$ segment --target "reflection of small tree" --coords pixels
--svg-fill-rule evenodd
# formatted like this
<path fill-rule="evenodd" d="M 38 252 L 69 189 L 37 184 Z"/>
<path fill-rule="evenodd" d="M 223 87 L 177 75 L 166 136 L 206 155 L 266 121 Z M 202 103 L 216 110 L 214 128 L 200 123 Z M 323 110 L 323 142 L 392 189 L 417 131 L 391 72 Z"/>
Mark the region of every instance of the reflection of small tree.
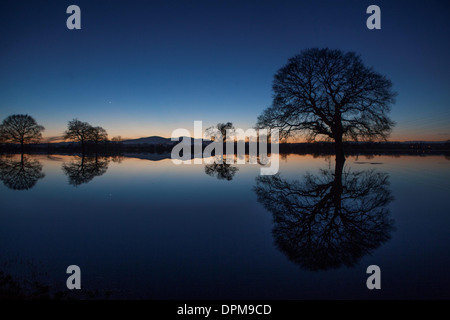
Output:
<path fill-rule="evenodd" d="M 225 163 L 221 164 L 213 163 L 215 164 L 210 164 L 205 166 L 205 173 L 211 176 L 214 176 L 218 178 L 216 179 L 223 180 L 228 180 L 228 181 L 232 180 L 235 174 L 238 170 L 238 168 Z"/>
<path fill-rule="evenodd" d="M 221 157 L 222 159 L 222 163 L 217 163 L 218 161 L 213 162 L 215 163 L 205 165 L 205 173 L 210 176 L 215 177 L 220 180 L 224 180 L 231 181 L 236 173 L 239 169 L 238 168 L 226 163 L 224 157 Z"/>
<path fill-rule="evenodd" d="M 97 176 L 101 176 L 107 171 L 108 167 L 109 160 L 105 157 L 106 158 L 94 157 L 88 157 L 83 155 L 75 160 L 69 163 L 64 163 L 62 166 L 64 173 L 68 176 L 69 180 L 69 184 L 74 186 L 78 186 L 84 183 L 87 183 Z"/>
<path fill-rule="evenodd" d="M 296 181 L 291 182 L 281 179 L 279 175 L 258 177 L 255 189 L 258 199 L 273 215 L 274 223 L 273 234 L 277 247 L 288 256 L 290 260 L 309 270 L 321 270 L 340 267 L 341 265 L 352 266 L 362 257 L 378 247 L 390 238 L 390 233 L 393 228 L 393 221 L 389 219 L 390 212 L 387 206 L 392 200 L 391 193 L 388 188 L 388 178 L 387 174 L 374 171 L 351 172 L 350 170 L 343 170 L 343 162 L 336 165 L 337 171 L 322 170 L 320 175 L 307 175 L 303 183 Z"/>
<path fill-rule="evenodd" d="M 123 161 L 124 157 L 120 155 L 114 155 L 110 157 L 112 162 L 120 164 Z"/>
<path fill-rule="evenodd" d="M 6 142 L 17 143 L 21 145 L 22 154 L 24 149 L 24 144 L 33 143 L 39 142 L 42 137 L 42 131 L 44 131 L 44 127 L 37 124 L 36 120 L 32 116 L 19 114 L 17 115 L 12 115 L 3 120 L 2 124 L 0 126 L 0 142 Z"/>
<path fill-rule="evenodd" d="M 7 187 L 14 190 L 26 190 L 30 189 L 35 186 L 38 180 L 44 178 L 45 174 L 42 171 L 43 166 L 38 160 L 32 159 L 22 155 L 20 160 L 11 159 L 5 158 L 0 158 L 0 178 Z"/>

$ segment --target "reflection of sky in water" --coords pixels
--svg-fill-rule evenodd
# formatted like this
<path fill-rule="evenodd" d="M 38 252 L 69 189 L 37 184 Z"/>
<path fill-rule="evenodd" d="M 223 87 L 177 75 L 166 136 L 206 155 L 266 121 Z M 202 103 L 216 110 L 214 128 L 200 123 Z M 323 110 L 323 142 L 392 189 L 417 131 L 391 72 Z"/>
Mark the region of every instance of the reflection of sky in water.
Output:
<path fill-rule="evenodd" d="M 307 271 L 292 262 L 272 244 L 272 215 L 257 202 L 253 188 L 259 172 L 259 165 L 236 165 L 239 169 L 230 181 L 217 179 L 206 174 L 203 165 L 173 165 L 170 159 L 156 161 L 123 157 L 121 163 L 109 161 L 106 172 L 77 187 L 71 186 L 62 168 L 63 163 L 71 163 L 73 156 L 32 156 L 42 163 L 45 176 L 29 191 L 13 191 L 0 182 L 0 266 L 9 273 L 27 275 L 34 267 L 45 273 L 44 280 L 52 284 L 57 283 L 64 287 L 66 278 L 65 269 L 70 264 L 80 265 L 82 272 L 82 287 L 111 289 L 128 297 L 177 298 L 396 298 L 450 297 L 449 256 L 450 242 L 449 225 L 450 161 L 441 156 L 401 156 L 349 157 L 345 165 L 353 170 L 374 169 L 389 173 L 390 189 L 395 200 L 389 204 L 396 230 L 391 235 L 391 239 L 369 254 L 361 258 L 355 267 L 316 272 Z M 301 179 L 306 172 L 317 173 L 320 168 L 333 168 L 334 160 L 308 155 L 289 155 L 280 161 L 280 175 L 287 179 Z M 371 264 L 380 265 L 382 273 L 382 290 L 377 292 L 367 290 L 365 268 Z"/>

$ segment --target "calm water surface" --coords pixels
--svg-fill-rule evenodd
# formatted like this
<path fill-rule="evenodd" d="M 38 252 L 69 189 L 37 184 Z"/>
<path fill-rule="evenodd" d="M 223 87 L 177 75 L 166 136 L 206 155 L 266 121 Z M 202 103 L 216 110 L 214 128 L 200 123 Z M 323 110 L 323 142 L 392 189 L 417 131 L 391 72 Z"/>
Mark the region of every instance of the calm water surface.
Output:
<path fill-rule="evenodd" d="M 310 155 L 288 155 L 281 158 L 279 176 L 260 178 L 258 165 L 209 166 L 197 165 L 174 165 L 170 160 L 152 155 L 152 159 L 27 155 L 22 159 L 18 155 L 0 158 L 0 270 L 22 280 L 37 280 L 59 290 L 65 289 L 67 266 L 74 264 L 81 267 L 83 288 L 110 292 L 117 298 L 183 299 L 309 299 L 450 298 L 450 160 L 443 156 L 400 156 L 348 157 L 341 173 L 337 173 L 333 157 L 314 157 Z M 366 285 L 366 268 L 373 263 L 381 268 L 382 290 L 367 290 Z"/>

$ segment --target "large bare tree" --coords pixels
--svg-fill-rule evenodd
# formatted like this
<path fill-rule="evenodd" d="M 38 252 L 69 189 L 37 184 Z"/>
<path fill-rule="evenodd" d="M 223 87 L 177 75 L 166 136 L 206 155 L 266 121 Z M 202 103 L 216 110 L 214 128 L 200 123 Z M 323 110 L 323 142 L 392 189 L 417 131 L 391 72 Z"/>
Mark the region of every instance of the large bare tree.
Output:
<path fill-rule="evenodd" d="M 34 118 L 26 114 L 17 114 L 15 115 L 11 115 L 4 119 L 0 127 L 0 140 L 3 142 L 19 143 L 21 146 L 22 154 L 24 149 L 24 144 L 33 143 L 39 142 L 42 137 L 42 132 L 45 128 L 37 123 Z"/>
<path fill-rule="evenodd" d="M 376 72 L 370 67 L 365 66 L 359 56 L 353 52 L 345 53 L 339 50 L 313 48 L 305 50 L 290 59 L 287 64 L 276 73 L 273 83 L 273 104 L 258 117 L 258 127 L 278 128 L 282 138 L 303 134 L 309 141 L 324 138 L 335 142 L 336 157 L 344 159 L 343 140 L 378 140 L 387 138 L 394 123 L 388 116 L 396 94 L 392 89 L 392 82 L 383 75 Z"/>

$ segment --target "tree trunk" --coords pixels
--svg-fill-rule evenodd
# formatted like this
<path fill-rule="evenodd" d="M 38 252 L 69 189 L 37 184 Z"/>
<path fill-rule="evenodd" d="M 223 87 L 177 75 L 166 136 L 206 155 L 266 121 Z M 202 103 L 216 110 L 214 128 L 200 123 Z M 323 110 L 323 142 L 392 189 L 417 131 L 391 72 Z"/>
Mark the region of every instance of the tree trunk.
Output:
<path fill-rule="evenodd" d="M 345 161 L 344 147 L 343 143 L 342 134 L 341 135 L 337 135 L 335 138 L 335 146 L 336 164 L 336 170 L 337 168 L 338 162 L 343 164 Z"/>
<path fill-rule="evenodd" d="M 343 190 L 342 179 L 345 158 L 343 140 L 343 131 L 341 113 L 336 111 L 334 118 L 335 127 L 333 132 L 335 140 L 335 157 L 336 155 L 335 164 L 334 189 L 335 215 L 341 213 L 341 198 Z"/>
<path fill-rule="evenodd" d="M 334 181 L 332 193 L 333 193 L 334 208 L 334 212 L 335 216 L 337 216 L 341 214 L 342 210 L 341 211 L 342 201 L 343 185 L 342 181 L 343 175 L 343 171 L 345 159 L 343 156 L 338 156 L 338 154 L 336 154 L 336 160 L 334 177 Z"/>
<path fill-rule="evenodd" d="M 338 193 L 342 193 L 342 178 L 343 170 L 345 159 L 344 150 L 343 146 L 342 135 L 336 138 L 335 143 L 335 152 L 336 156 L 335 165 L 335 188 L 336 188 L 335 192 Z"/>
<path fill-rule="evenodd" d="M 344 148 L 343 141 L 343 135 L 342 118 L 341 114 L 339 110 L 336 110 L 335 113 L 333 121 L 334 121 L 333 134 L 335 142 L 336 167 L 336 174 L 338 169 L 338 164 L 342 166 L 340 170 L 342 170 L 343 164 L 345 160 Z"/>
<path fill-rule="evenodd" d="M 81 161 L 81 171 L 85 170 L 84 169 L 85 155 L 83 151 Z"/>
<path fill-rule="evenodd" d="M 341 155 L 337 153 L 336 153 L 335 172 L 335 184 L 338 188 L 342 187 L 342 178 L 344 165 L 345 161 L 345 157 L 343 155 L 343 150 Z"/>
<path fill-rule="evenodd" d="M 20 141 L 21 145 L 21 152 L 23 158 L 24 150 L 24 141 L 22 140 Z"/>

